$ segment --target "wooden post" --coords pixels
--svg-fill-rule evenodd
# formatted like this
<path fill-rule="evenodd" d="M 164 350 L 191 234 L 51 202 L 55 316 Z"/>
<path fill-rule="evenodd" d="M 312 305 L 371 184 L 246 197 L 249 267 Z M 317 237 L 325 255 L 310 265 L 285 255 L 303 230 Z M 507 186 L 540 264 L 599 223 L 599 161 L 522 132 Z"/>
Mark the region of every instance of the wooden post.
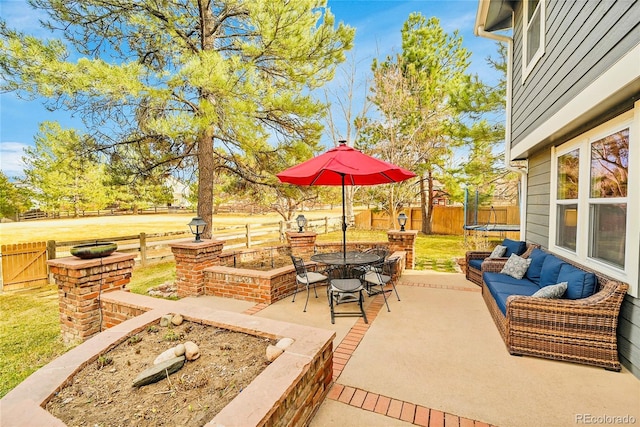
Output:
<path fill-rule="evenodd" d="M 52 259 L 56 259 L 56 244 L 55 240 L 48 240 L 47 243 L 47 259 L 52 260 Z"/>
<path fill-rule="evenodd" d="M 324 220 L 324 226 L 325 230 L 324 234 L 328 234 L 329 230 L 328 225 L 328 217 L 325 217 Z"/>
<path fill-rule="evenodd" d="M 247 223 L 246 226 L 246 247 L 249 248 L 251 247 L 251 228 L 250 224 Z"/>
<path fill-rule="evenodd" d="M 142 232 L 141 232 L 139 236 L 140 256 L 140 260 L 141 266 L 145 266 L 146 264 L 147 259 L 146 252 L 146 233 Z"/>

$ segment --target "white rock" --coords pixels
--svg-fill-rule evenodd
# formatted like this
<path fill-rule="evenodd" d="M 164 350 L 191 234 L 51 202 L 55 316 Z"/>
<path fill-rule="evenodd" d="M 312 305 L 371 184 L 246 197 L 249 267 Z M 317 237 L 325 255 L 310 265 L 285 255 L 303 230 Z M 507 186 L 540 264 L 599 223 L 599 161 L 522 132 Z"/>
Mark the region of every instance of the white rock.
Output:
<path fill-rule="evenodd" d="M 160 326 L 162 327 L 166 327 L 170 324 L 172 317 L 172 315 L 170 314 L 165 314 L 167 315 L 163 315 L 160 319 Z"/>
<path fill-rule="evenodd" d="M 199 348 L 196 344 L 190 341 L 188 341 L 184 343 L 185 351 L 185 355 L 186 359 L 190 361 L 195 360 L 200 357 Z"/>
<path fill-rule="evenodd" d="M 283 350 L 289 347 L 295 341 L 291 338 L 282 338 L 277 342 L 276 347 L 283 349 Z"/>
<path fill-rule="evenodd" d="M 185 346 L 184 344 L 178 344 L 178 345 L 174 347 L 174 350 L 175 356 L 179 356 L 184 355 L 186 351 Z"/>
<path fill-rule="evenodd" d="M 178 326 L 183 323 L 183 316 L 179 314 L 177 314 L 172 317 L 171 322 L 173 325 Z"/>
<path fill-rule="evenodd" d="M 177 356 L 175 353 L 175 348 L 173 347 L 163 352 L 163 353 L 157 356 L 153 363 L 155 365 L 157 365 L 165 361 L 176 357 Z"/>
<path fill-rule="evenodd" d="M 269 362 L 272 362 L 285 351 L 283 350 L 285 349 L 279 348 L 273 345 L 269 345 L 266 350 L 266 357 Z"/>

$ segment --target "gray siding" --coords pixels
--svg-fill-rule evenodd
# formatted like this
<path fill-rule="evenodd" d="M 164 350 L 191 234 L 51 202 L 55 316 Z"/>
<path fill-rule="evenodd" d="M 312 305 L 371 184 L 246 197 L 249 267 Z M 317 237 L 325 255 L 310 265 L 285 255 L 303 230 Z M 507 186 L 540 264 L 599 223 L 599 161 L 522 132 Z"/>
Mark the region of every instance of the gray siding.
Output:
<path fill-rule="evenodd" d="M 522 85 L 522 41 L 523 33 L 522 2 L 516 2 L 514 33 L 513 102 L 512 131 L 511 140 L 514 147 L 535 128 L 539 126 L 579 93 L 625 54 L 640 42 L 640 2 L 627 0 L 613 1 L 569 1 L 547 0 L 546 7 L 546 38 L 544 55 Z M 558 144 L 573 136 L 568 133 Z M 598 118 L 603 122 L 611 117 L 602 116 Z M 594 126 L 600 123 L 590 123 Z"/>
<path fill-rule="evenodd" d="M 539 244 L 548 249 L 549 243 L 549 218 L 551 163 L 550 148 L 545 148 L 529 158 L 527 194 L 527 206 L 526 241 Z M 619 319 L 618 334 L 618 345 L 621 363 L 637 377 L 640 378 L 640 300 L 627 295 L 623 302 Z"/>
<path fill-rule="evenodd" d="M 627 295 L 623 302 L 619 319 L 618 334 L 618 346 L 621 363 L 637 377 L 640 378 L 640 300 Z"/>
<path fill-rule="evenodd" d="M 547 249 L 549 245 L 549 225 L 550 181 L 550 148 L 537 153 L 529 159 L 529 169 L 527 183 L 527 207 L 526 240 L 530 242 L 539 244 Z"/>

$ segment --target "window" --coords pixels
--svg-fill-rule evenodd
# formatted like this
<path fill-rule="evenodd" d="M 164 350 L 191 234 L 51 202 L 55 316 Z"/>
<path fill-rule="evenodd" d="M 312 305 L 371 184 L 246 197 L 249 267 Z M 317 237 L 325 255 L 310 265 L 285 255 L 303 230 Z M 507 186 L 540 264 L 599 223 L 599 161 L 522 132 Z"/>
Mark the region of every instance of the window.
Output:
<path fill-rule="evenodd" d="M 579 187 L 579 177 L 578 170 L 580 149 L 576 149 L 558 157 L 557 165 L 557 217 L 559 220 L 557 227 L 556 238 L 556 245 L 575 251 L 576 247 L 577 227 L 577 211 L 578 207 L 577 203 Z"/>
<path fill-rule="evenodd" d="M 524 6 L 523 23 L 523 49 L 522 47 L 523 56 L 522 79 L 523 83 L 530 72 L 538 61 L 544 55 L 545 33 L 545 0 L 527 0 L 523 2 Z"/>
<path fill-rule="evenodd" d="M 628 283 L 637 276 L 638 267 L 634 262 L 637 256 L 637 227 L 632 219 L 637 212 L 630 200 L 636 200 L 640 190 L 628 186 L 630 170 L 630 141 L 634 136 L 632 130 L 635 124 L 631 114 L 626 114 L 553 149 L 552 153 L 549 246 L 551 250 L 585 265 L 590 265 L 606 274 Z M 631 168 L 637 168 L 636 164 L 632 164 Z"/>
<path fill-rule="evenodd" d="M 627 128 L 591 143 L 589 212 L 590 210 L 590 229 L 589 256 L 614 265 L 618 267 L 624 268 L 627 207 L 628 164 L 629 154 L 629 129 Z"/>

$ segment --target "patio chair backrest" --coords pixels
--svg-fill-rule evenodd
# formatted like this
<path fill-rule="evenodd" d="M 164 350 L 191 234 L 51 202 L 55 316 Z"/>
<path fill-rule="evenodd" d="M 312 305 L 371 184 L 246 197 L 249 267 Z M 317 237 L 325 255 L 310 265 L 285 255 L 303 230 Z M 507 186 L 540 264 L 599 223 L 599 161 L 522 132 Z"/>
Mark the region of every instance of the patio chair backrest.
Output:
<path fill-rule="evenodd" d="M 307 274 L 307 272 L 306 267 L 302 258 L 291 255 L 291 258 L 294 265 L 296 271 L 296 275 L 306 278 Z"/>
<path fill-rule="evenodd" d="M 364 252 L 375 254 L 379 256 L 381 260 L 385 260 L 389 253 L 388 249 L 384 247 L 376 247 L 368 249 Z"/>
<path fill-rule="evenodd" d="M 400 259 L 399 257 L 393 257 L 388 259 L 384 262 L 383 273 L 392 277 L 393 278 L 397 272 L 398 267 L 398 263 Z"/>

